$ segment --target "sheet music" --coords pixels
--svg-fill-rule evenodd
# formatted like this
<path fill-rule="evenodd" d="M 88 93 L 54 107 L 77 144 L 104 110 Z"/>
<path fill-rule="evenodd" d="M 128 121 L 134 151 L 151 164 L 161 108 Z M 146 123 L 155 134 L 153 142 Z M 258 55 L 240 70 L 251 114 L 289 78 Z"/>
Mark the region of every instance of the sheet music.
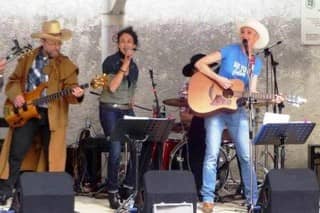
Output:
<path fill-rule="evenodd" d="M 148 117 L 130 116 L 126 115 L 122 118 L 125 120 L 170 120 L 167 118 L 158 118 Z"/>
<path fill-rule="evenodd" d="M 128 120 L 147 120 L 151 118 L 148 117 L 140 117 L 136 116 L 138 117 L 134 116 L 124 115 L 123 119 Z"/>
<path fill-rule="evenodd" d="M 288 123 L 290 119 L 290 115 L 286 114 L 281 114 L 266 112 L 264 116 L 263 123 L 263 124 L 274 123 Z"/>

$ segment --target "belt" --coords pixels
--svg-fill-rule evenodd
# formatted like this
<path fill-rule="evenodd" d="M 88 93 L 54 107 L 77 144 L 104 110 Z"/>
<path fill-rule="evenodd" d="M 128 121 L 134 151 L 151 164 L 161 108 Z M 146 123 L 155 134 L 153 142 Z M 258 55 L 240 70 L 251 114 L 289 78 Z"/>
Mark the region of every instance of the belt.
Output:
<path fill-rule="evenodd" d="M 104 103 L 100 102 L 100 105 L 104 107 L 110 108 L 114 108 L 123 110 L 127 110 L 132 109 L 132 106 L 129 104 L 124 104 L 108 103 Z"/>

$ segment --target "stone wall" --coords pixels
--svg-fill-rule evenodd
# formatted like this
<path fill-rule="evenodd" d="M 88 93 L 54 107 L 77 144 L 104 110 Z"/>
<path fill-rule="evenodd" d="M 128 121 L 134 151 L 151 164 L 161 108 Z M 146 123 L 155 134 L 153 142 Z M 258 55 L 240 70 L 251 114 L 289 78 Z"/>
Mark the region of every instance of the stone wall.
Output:
<path fill-rule="evenodd" d="M 158 95 L 161 102 L 168 98 L 175 98 L 180 87 L 184 80 L 181 74 L 182 67 L 187 63 L 191 55 L 201 52 L 206 53 L 216 50 L 228 43 L 239 41 L 235 29 L 235 23 L 248 17 L 253 17 L 263 22 L 268 28 L 270 32 L 270 45 L 281 40 L 282 44 L 272 49 L 275 59 L 279 64 L 277 72 L 279 88 L 283 93 L 300 95 L 308 99 L 308 103 L 297 109 L 287 104 L 283 112 L 291 115 L 291 120 L 310 120 L 318 123 L 320 112 L 317 105 L 318 97 L 317 93 L 319 74 L 317 70 L 320 64 L 319 60 L 320 50 L 319 46 L 302 46 L 300 40 L 300 1 L 291 0 L 283 1 L 271 0 L 267 1 L 241 0 L 216 1 L 208 0 L 196 1 L 190 0 L 127 0 L 124 18 L 124 26 L 132 25 L 138 33 L 140 42 L 139 50 L 136 55 L 136 60 L 141 71 L 136 100 L 137 105 L 151 108 L 153 103 L 153 95 L 148 69 L 154 70 Z M 12 45 L 11 39 L 17 38 L 22 42 L 31 42 L 36 45 L 29 37 L 31 33 L 37 31 L 44 20 L 51 19 L 57 19 L 61 21 L 64 27 L 74 30 L 74 38 L 64 45 L 63 52 L 70 56 L 80 67 L 80 82 L 86 82 L 95 75 L 101 73 L 101 61 L 107 55 L 113 53 L 116 49 L 116 45 L 111 39 L 120 27 L 107 23 L 106 7 L 107 1 L 81 0 L 73 1 L 51 0 L 44 1 L 34 0 L 26 2 L 13 0 L 5 2 L 0 9 L 2 16 L 0 23 L 0 55 L 4 56 Z M 79 106 L 71 106 L 67 144 L 75 142 L 80 129 L 84 127 L 86 118 L 90 118 L 97 134 L 102 133 L 98 119 L 98 97 L 87 92 L 84 103 Z M 287 158 L 286 162 L 288 167 L 307 167 L 307 145 L 289 145 L 287 149 Z M 259 89 L 265 91 L 266 86 L 271 84 L 266 82 L 267 70 L 263 69 Z M 317 126 L 308 140 L 308 144 L 318 142 L 319 136 L 319 130 Z M 167 112 L 178 119 L 178 109 L 173 107 L 167 107 Z M 137 115 L 146 116 L 151 116 L 151 113 L 140 109 L 136 109 Z M 5 72 L 7 77 L 14 67 L 14 61 Z M 260 117 L 266 109 L 260 107 Z M 0 98 L 2 103 L 5 98 L 3 94 Z M 272 74 L 270 68 L 267 73 Z"/>

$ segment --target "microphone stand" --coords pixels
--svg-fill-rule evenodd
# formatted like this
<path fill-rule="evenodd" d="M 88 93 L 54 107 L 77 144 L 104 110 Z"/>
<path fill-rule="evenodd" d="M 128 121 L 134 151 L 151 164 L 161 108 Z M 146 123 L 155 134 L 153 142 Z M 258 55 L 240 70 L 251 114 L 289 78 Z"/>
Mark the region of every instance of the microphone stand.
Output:
<path fill-rule="evenodd" d="M 275 44 L 270 46 L 269 48 L 265 48 L 263 52 L 266 59 L 267 65 L 267 69 L 268 67 L 268 62 L 269 62 L 268 58 L 270 58 L 270 62 L 272 70 L 271 77 L 273 76 L 273 83 L 272 94 L 278 95 L 279 93 L 279 91 L 277 79 L 277 67 L 279 64 L 276 60 L 275 62 L 272 52 L 269 50 L 273 47 L 279 44 L 281 44 L 281 42 L 280 41 Z M 283 150 L 283 147 L 279 147 L 279 145 L 274 145 L 274 168 L 277 169 L 279 168 L 279 148 L 282 148 Z M 282 114 L 282 109 L 284 108 L 284 104 L 282 103 L 278 104 L 273 104 L 273 112 L 276 113 L 277 113 L 277 105 L 278 107 L 278 113 Z M 268 69 L 266 73 L 268 74 Z M 267 75 L 267 80 L 268 81 L 268 77 Z M 268 84 L 268 82 L 267 81 L 267 86 Z M 266 158 L 265 161 L 267 161 Z M 281 167 L 283 166 L 282 164 Z"/>
<path fill-rule="evenodd" d="M 281 44 L 283 42 L 281 41 L 277 41 L 268 47 L 256 53 L 255 55 L 264 54 L 266 71 L 266 86 L 265 93 L 268 94 L 268 93 L 273 94 L 278 94 L 278 88 L 276 72 L 276 67 L 279 63 L 274 60 L 272 52 L 269 50 L 276 46 Z M 274 168 L 278 168 L 278 157 L 279 155 L 278 150 L 278 146 L 274 144 L 274 157 L 275 155 L 274 162 Z M 264 150 L 264 157 L 265 155 L 264 162 L 264 167 L 267 167 L 268 163 L 268 145 L 265 145 Z M 269 75 L 269 58 L 270 56 L 271 64 L 273 72 L 270 71 L 271 74 Z M 278 105 L 279 109 L 279 113 L 281 113 L 283 107 L 284 107 L 283 103 Z M 269 103 L 267 102 L 265 106 L 267 107 L 265 109 L 267 113 L 269 110 Z M 273 109 L 274 114 L 276 111 L 276 104 L 274 104 Z M 270 82 L 269 84 L 269 79 L 271 82 L 275 82 L 271 85 L 271 88 L 269 88 Z M 257 167 L 257 161 L 256 159 L 256 169 Z M 257 152 L 256 155 L 257 157 Z"/>
<path fill-rule="evenodd" d="M 154 80 L 153 74 L 153 70 L 151 69 L 150 68 L 149 72 L 152 85 L 155 106 L 152 107 L 153 111 L 153 117 L 158 118 L 162 117 L 161 116 L 160 112 L 160 108 L 159 101 L 156 88 L 156 84 Z M 153 151 L 155 148 L 155 150 L 157 154 L 157 162 L 153 165 L 157 168 L 160 169 L 162 164 L 162 156 L 163 150 L 162 143 L 158 143 L 154 142 L 156 143 L 153 146 Z"/>
<path fill-rule="evenodd" d="M 253 213 L 254 212 L 256 207 L 253 201 L 253 171 L 254 173 L 253 164 L 253 147 L 252 143 L 253 137 L 253 117 L 254 119 L 253 103 L 254 101 L 252 96 L 251 85 L 253 73 L 252 67 L 250 64 L 249 54 L 247 54 L 248 60 L 247 66 L 248 84 L 249 85 L 248 92 L 249 92 L 247 101 L 249 112 L 249 143 L 250 165 L 250 191 L 251 189 L 250 196 L 250 207 L 249 212 Z M 247 49 L 246 52 L 247 53 L 248 53 Z"/>
<path fill-rule="evenodd" d="M 155 85 L 153 74 L 153 70 L 151 69 L 150 68 L 149 72 L 152 85 L 155 106 L 153 106 L 153 117 L 159 118 L 160 116 L 160 108 L 159 101 L 156 88 L 156 83 Z"/>

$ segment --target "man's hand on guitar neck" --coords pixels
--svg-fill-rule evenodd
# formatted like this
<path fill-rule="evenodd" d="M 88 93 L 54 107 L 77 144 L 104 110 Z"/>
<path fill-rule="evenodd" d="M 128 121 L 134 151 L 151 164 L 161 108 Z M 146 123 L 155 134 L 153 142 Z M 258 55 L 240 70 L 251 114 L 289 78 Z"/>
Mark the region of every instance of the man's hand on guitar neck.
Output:
<path fill-rule="evenodd" d="M 272 99 L 272 103 L 273 102 L 277 104 L 280 104 L 281 103 L 285 100 L 282 96 L 282 94 L 278 94 L 280 95 L 275 95 L 274 99 Z"/>

